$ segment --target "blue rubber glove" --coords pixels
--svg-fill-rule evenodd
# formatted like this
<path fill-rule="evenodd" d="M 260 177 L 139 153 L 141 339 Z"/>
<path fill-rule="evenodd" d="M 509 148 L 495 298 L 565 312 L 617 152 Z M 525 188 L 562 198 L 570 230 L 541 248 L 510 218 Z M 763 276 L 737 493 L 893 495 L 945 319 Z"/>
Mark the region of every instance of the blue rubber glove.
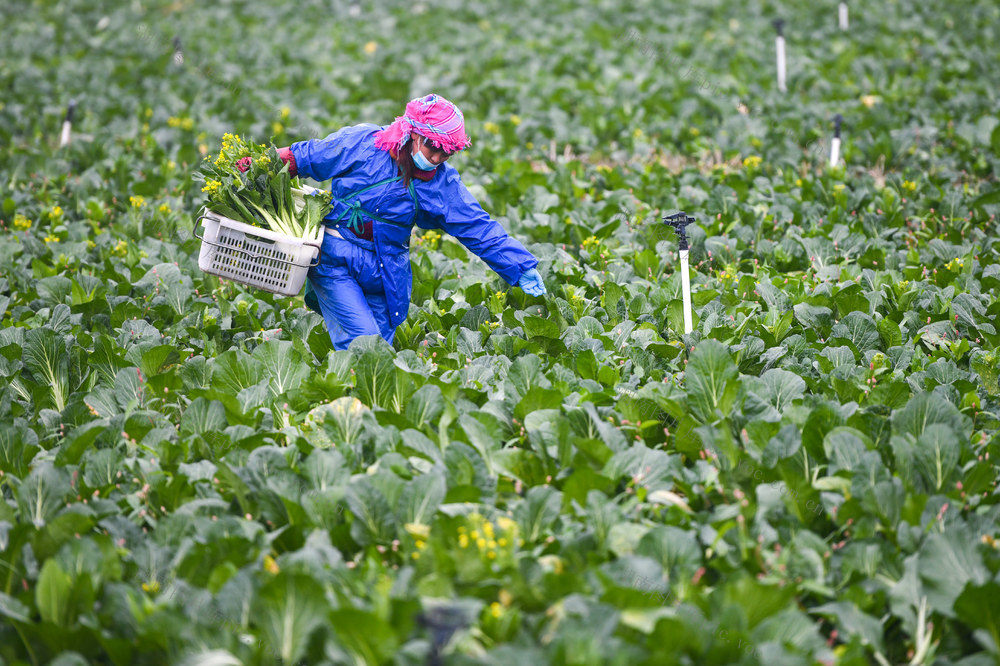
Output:
<path fill-rule="evenodd" d="M 531 296 L 541 296 L 547 293 L 540 274 L 536 269 L 532 268 L 525 272 L 520 278 L 517 285 L 527 294 Z"/>

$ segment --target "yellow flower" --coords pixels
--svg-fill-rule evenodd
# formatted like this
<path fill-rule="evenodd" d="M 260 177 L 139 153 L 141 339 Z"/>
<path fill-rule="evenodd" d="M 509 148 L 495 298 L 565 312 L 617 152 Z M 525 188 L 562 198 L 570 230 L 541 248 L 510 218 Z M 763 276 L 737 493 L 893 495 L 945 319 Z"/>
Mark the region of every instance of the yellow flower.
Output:
<path fill-rule="evenodd" d="M 491 615 L 495 618 L 499 618 L 502 613 L 502 605 L 498 602 L 494 602 L 490 605 L 490 609 Z"/>
<path fill-rule="evenodd" d="M 87 245 L 88 249 L 92 249 L 96 248 L 96 243 L 93 241 L 88 239 L 87 241 Z"/>
<path fill-rule="evenodd" d="M 50 218 L 57 219 L 62 217 L 64 213 L 63 209 L 59 206 L 54 206 L 50 213 Z"/>
<path fill-rule="evenodd" d="M 423 550 L 426 546 L 426 542 L 422 540 L 417 539 L 415 542 L 415 545 L 418 550 Z"/>
<path fill-rule="evenodd" d="M 501 322 L 490 322 L 490 326 L 495 329 L 495 328 L 499 327 Z"/>
<path fill-rule="evenodd" d="M 496 552 L 494 551 L 489 551 L 487 554 L 488 559 L 492 560 L 496 558 Z"/>
<path fill-rule="evenodd" d="M 760 166 L 762 162 L 762 158 L 755 155 L 751 155 L 743 160 L 743 166 L 750 169 L 754 169 Z"/>
<path fill-rule="evenodd" d="M 172 211 L 167 203 L 164 203 L 160 205 L 158 209 L 161 213 L 168 214 Z"/>
<path fill-rule="evenodd" d="M 120 240 L 111 251 L 112 254 L 119 257 L 124 257 L 127 255 L 128 245 L 126 241 Z"/>
<path fill-rule="evenodd" d="M 529 150 L 533 149 L 535 147 L 534 146 L 533 142 L 529 141 L 525 143 L 525 147 Z"/>
<path fill-rule="evenodd" d="M 912 193 L 916 190 L 917 186 L 915 182 L 908 180 L 904 180 L 901 187 L 910 193 Z"/>
<path fill-rule="evenodd" d="M 479 549 L 484 549 L 486 546 L 486 540 L 482 538 L 480 538 L 476 540 L 476 544 Z"/>
<path fill-rule="evenodd" d="M 487 121 L 483 125 L 484 130 L 492 134 L 499 134 L 499 126 L 495 123 Z"/>
<path fill-rule="evenodd" d="M 509 544 L 508 543 L 507 539 L 501 537 L 497 542 L 500 547 L 505 547 Z"/>
<path fill-rule="evenodd" d="M 517 126 L 521 124 L 521 120 L 519 116 L 515 114 L 512 114 L 509 119 L 511 123 L 515 126 Z"/>
<path fill-rule="evenodd" d="M 284 106 L 280 108 L 280 113 L 282 120 L 286 120 L 289 118 L 290 114 L 290 109 L 288 106 Z"/>
<path fill-rule="evenodd" d="M 495 536 L 493 525 L 489 522 L 485 522 L 483 528 L 486 537 L 491 539 Z"/>
<path fill-rule="evenodd" d="M 643 132 L 641 128 L 635 128 L 633 132 L 633 136 L 634 138 L 638 138 L 642 136 Z"/>
<path fill-rule="evenodd" d="M 151 118 L 153 114 L 153 110 L 151 108 L 147 108 L 145 111 L 145 117 L 147 118 Z"/>
<path fill-rule="evenodd" d="M 156 593 L 160 590 L 160 586 L 159 582 L 154 580 L 152 583 L 143 583 L 141 587 L 145 591 L 149 593 Z"/>
<path fill-rule="evenodd" d="M 182 124 L 182 119 L 174 116 L 170 116 L 167 121 L 169 127 L 180 127 Z"/>
<path fill-rule="evenodd" d="M 204 156 L 208 154 L 208 149 L 206 145 L 202 143 L 203 144 L 199 144 L 198 149 L 200 154 Z"/>
<path fill-rule="evenodd" d="M 802 180 L 800 179 L 796 179 L 795 184 L 797 187 L 801 187 L 802 185 Z"/>
<path fill-rule="evenodd" d="M 23 215 L 19 214 L 16 214 L 13 221 L 13 225 L 15 229 L 20 230 L 28 230 L 32 225 L 32 221 Z"/>
<path fill-rule="evenodd" d="M 143 207 L 147 204 L 143 196 L 130 196 L 129 200 L 132 207 L 138 209 Z"/>
<path fill-rule="evenodd" d="M 378 46 L 377 42 L 373 41 L 368 41 L 364 46 L 364 52 L 369 55 L 373 54 L 377 51 Z"/>
<path fill-rule="evenodd" d="M 189 131 L 193 128 L 193 119 L 189 118 L 184 118 L 181 122 L 182 129 Z"/>
<path fill-rule="evenodd" d="M 61 242 L 59 238 L 55 236 L 47 235 L 43 240 L 47 243 L 56 243 Z"/>
<path fill-rule="evenodd" d="M 690 127 L 689 130 L 692 136 L 699 136 L 701 131 L 694 127 Z"/>
<path fill-rule="evenodd" d="M 221 186 L 221 182 L 216 180 L 208 180 L 205 185 L 202 189 L 203 192 L 207 192 L 210 196 L 214 194 L 218 191 Z"/>
<path fill-rule="evenodd" d="M 583 240 L 582 245 L 584 249 L 588 249 L 592 246 L 596 246 L 600 244 L 599 238 L 598 240 L 596 236 L 593 235 Z"/>
<path fill-rule="evenodd" d="M 845 188 L 845 184 L 841 183 L 837 183 L 839 184 L 834 185 L 833 190 L 838 193 L 842 192 Z"/>
<path fill-rule="evenodd" d="M 176 162 L 172 160 L 169 160 L 167 164 L 167 169 L 172 170 L 176 169 Z"/>
<path fill-rule="evenodd" d="M 459 544 L 461 548 L 467 548 L 469 544 L 469 540 L 468 536 L 464 534 L 459 534 Z"/>
<path fill-rule="evenodd" d="M 861 97 L 861 103 L 868 108 L 872 108 L 879 100 L 877 96 L 871 95 L 866 95 Z"/>
<path fill-rule="evenodd" d="M 420 553 L 416 552 L 415 552 L 411 554 L 411 558 L 414 560 L 418 560 L 420 557 Z"/>
<path fill-rule="evenodd" d="M 265 570 L 272 574 L 276 574 L 279 573 L 280 569 L 275 560 L 269 555 L 264 558 L 264 566 Z"/>
<path fill-rule="evenodd" d="M 508 532 L 517 527 L 517 523 L 513 520 L 505 516 L 500 516 L 497 520 L 497 524 L 503 531 Z"/>
<path fill-rule="evenodd" d="M 280 134 L 284 132 L 284 125 L 280 122 L 274 122 L 272 125 L 272 134 Z"/>

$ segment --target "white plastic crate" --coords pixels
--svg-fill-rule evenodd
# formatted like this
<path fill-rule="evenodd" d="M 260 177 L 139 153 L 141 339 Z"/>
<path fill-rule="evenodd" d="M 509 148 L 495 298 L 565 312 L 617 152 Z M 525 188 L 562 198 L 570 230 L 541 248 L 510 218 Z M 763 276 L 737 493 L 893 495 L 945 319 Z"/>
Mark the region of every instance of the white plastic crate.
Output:
<path fill-rule="evenodd" d="M 303 288 L 309 268 L 318 264 L 324 229 L 321 224 L 314 237 L 304 239 L 288 236 L 231 219 L 205 209 L 198 219 L 205 231 L 201 237 L 202 244 L 199 256 L 199 268 L 204 272 L 284 296 L 297 296 Z"/>

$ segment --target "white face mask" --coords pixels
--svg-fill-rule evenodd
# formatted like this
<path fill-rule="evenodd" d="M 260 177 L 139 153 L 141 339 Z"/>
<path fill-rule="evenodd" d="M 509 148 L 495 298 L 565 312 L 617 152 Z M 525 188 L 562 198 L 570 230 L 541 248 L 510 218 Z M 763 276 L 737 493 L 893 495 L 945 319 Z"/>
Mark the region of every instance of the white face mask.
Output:
<path fill-rule="evenodd" d="M 424 156 L 421 149 L 425 143 L 422 137 L 421 142 L 412 156 L 415 166 L 419 169 L 425 171 L 430 171 L 436 169 L 438 165 L 431 162 Z"/>

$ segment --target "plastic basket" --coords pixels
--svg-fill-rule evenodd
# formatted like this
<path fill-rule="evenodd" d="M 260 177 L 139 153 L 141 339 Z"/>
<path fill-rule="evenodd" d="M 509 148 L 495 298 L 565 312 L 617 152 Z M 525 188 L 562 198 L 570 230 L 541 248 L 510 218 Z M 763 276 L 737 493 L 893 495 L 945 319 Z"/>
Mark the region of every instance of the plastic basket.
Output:
<path fill-rule="evenodd" d="M 203 235 L 198 237 L 196 224 L 195 236 L 202 240 L 198 267 L 204 272 L 280 295 L 295 296 L 302 290 L 309 268 L 318 264 L 324 230 L 322 224 L 313 238 L 299 238 L 288 236 L 233 220 L 203 208 L 199 221 L 204 229 Z"/>

